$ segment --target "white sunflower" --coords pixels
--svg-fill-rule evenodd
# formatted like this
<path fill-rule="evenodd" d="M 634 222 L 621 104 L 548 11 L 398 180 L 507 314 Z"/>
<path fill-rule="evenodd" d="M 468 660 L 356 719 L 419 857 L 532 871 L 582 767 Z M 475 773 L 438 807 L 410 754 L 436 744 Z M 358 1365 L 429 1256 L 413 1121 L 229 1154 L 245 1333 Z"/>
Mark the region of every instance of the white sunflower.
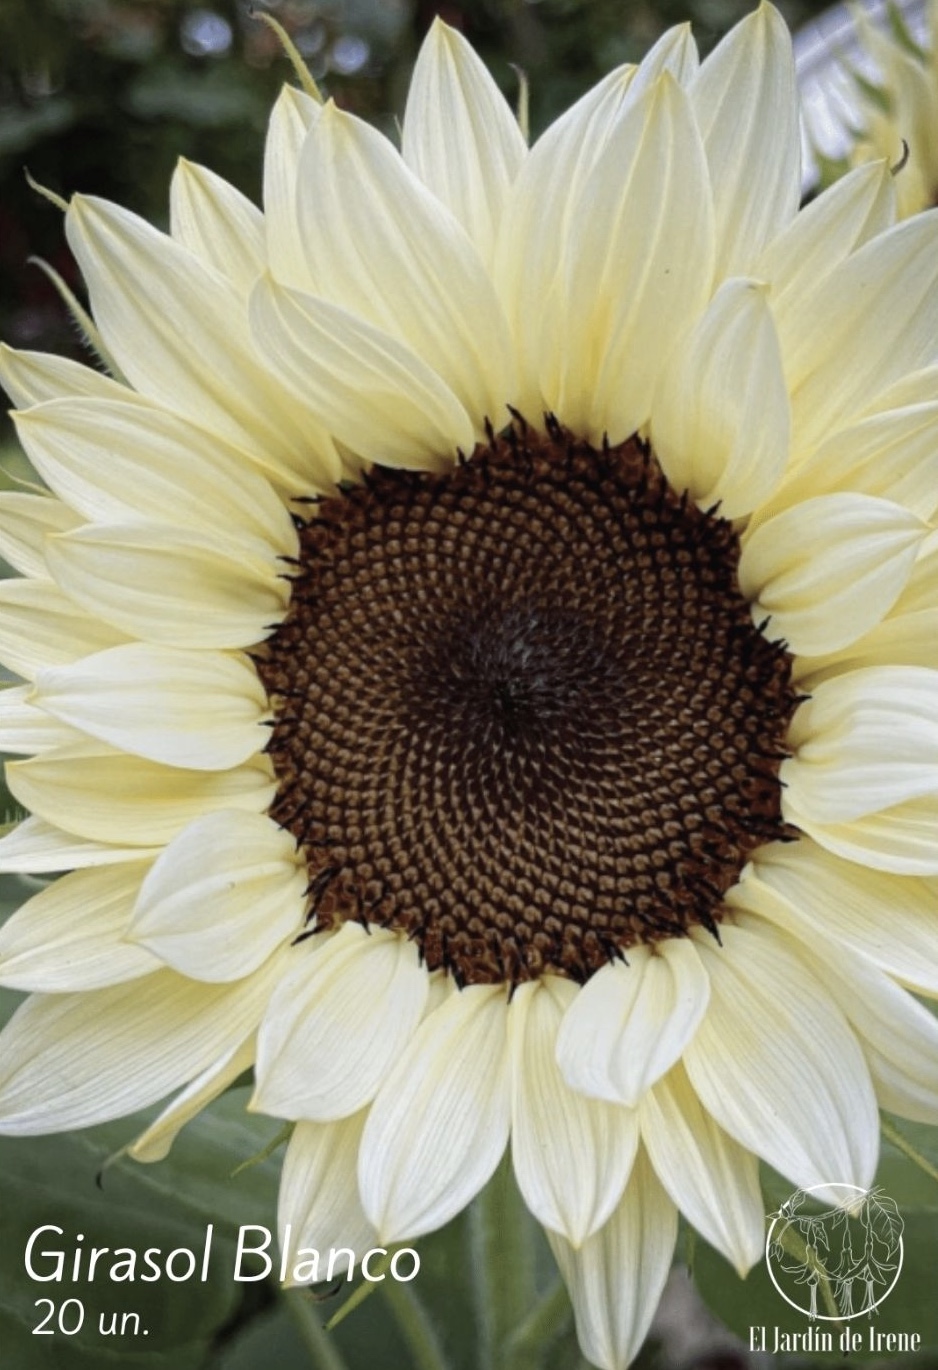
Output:
<path fill-rule="evenodd" d="M 24 577 L 0 585 L 0 658 L 25 681 L 3 695 L 0 731 L 10 790 L 31 815 L 0 843 L 3 870 L 65 873 L 25 904 L 0 934 L 2 981 L 33 992 L 3 1033 L 1 1127 L 16 1135 L 84 1127 L 180 1092 L 132 1149 L 141 1161 L 163 1157 L 183 1124 L 252 1064 L 255 1109 L 292 1122 L 279 1209 L 297 1247 L 362 1249 L 414 1239 L 448 1221 L 480 1191 L 509 1145 L 520 1194 L 545 1228 L 572 1296 L 583 1353 L 600 1367 L 624 1367 L 642 1343 L 672 1260 L 679 1211 L 743 1273 L 763 1251 L 760 1157 L 799 1186 L 872 1183 L 881 1108 L 929 1123 L 938 1118 L 938 1022 L 916 996 L 938 993 L 938 705 L 935 505 L 938 500 L 938 215 L 898 223 L 888 163 L 863 165 L 800 213 L 798 113 L 789 38 L 776 10 L 763 5 L 700 64 L 687 28 L 669 31 L 639 67 L 615 70 L 528 149 L 508 105 L 464 40 L 438 22 L 419 53 L 399 148 L 353 116 L 287 89 L 270 120 L 263 215 L 212 174 L 182 162 L 173 182 L 170 235 L 101 200 L 75 196 L 65 223 L 119 380 L 53 357 L 4 351 L 2 365 L 24 447 L 49 490 L 1 497 L 2 549 Z"/>

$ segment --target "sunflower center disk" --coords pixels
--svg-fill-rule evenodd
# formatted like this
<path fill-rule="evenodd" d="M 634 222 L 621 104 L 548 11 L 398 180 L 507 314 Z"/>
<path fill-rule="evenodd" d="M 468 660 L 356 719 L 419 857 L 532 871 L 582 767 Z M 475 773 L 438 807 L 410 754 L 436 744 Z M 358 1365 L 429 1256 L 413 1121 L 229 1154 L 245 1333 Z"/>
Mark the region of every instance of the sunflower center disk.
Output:
<path fill-rule="evenodd" d="M 445 967 L 461 984 L 527 980 L 552 971 L 583 981 L 623 949 L 718 923 L 722 897 L 756 846 L 784 835 L 777 775 L 794 702 L 787 652 L 757 631 L 737 584 L 738 541 L 730 523 L 702 512 L 670 489 L 655 459 L 637 440 L 598 452 L 555 428 L 548 437 L 512 431 L 445 475 L 376 470 L 363 485 L 321 503 L 300 532 L 300 563 L 287 616 L 266 645 L 258 668 L 276 710 L 270 750 L 280 784 L 272 816 L 296 836 L 310 864 L 311 913 L 320 929 L 350 917 L 400 930 L 416 940 L 429 968 Z"/>

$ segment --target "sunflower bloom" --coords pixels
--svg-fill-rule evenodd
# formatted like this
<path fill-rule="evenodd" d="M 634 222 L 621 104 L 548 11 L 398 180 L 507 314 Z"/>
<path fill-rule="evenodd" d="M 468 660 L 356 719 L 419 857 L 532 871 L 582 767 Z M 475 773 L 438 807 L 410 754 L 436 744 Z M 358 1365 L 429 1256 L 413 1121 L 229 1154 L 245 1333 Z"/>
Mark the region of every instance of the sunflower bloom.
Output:
<path fill-rule="evenodd" d="M 583 1353 L 599 1367 L 624 1367 L 642 1343 L 672 1260 L 679 1212 L 743 1273 L 764 1247 L 760 1157 L 800 1187 L 872 1183 L 882 1108 L 924 1122 L 938 1118 L 938 1022 L 915 995 L 938 993 L 938 693 L 935 508 L 938 501 L 938 214 L 898 222 L 888 162 L 862 165 L 801 212 L 798 116 L 790 42 L 777 12 L 763 5 L 701 64 L 687 29 L 669 31 L 639 67 L 615 70 L 529 148 L 494 83 L 461 37 L 437 22 L 414 69 L 400 148 L 352 116 L 287 89 L 272 112 L 262 213 L 206 170 L 180 164 L 167 236 L 107 202 L 75 196 L 65 224 L 118 379 L 46 355 L 2 353 L 22 443 L 49 491 L 0 496 L 2 550 L 23 576 L 0 585 L 0 657 L 24 681 L 3 693 L 0 727 L 10 790 L 31 815 L 0 842 L 3 870 L 65 873 L 34 896 L 0 933 L 0 976 L 32 994 L 4 1031 L 0 1118 L 17 1135 L 83 1127 L 176 1095 L 132 1150 L 141 1161 L 161 1158 L 187 1120 L 252 1065 L 255 1110 L 295 1123 L 284 1164 L 279 1215 L 295 1246 L 365 1248 L 413 1239 L 447 1222 L 481 1190 L 509 1145 L 520 1193 L 547 1234 L 572 1296 Z"/>

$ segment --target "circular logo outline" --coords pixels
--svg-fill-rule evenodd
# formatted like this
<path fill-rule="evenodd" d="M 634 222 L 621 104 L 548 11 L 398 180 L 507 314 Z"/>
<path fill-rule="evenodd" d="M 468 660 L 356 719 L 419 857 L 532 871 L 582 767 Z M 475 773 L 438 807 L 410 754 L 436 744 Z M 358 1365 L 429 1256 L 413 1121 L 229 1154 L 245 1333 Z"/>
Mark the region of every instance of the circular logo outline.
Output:
<path fill-rule="evenodd" d="M 780 1212 L 775 1214 L 767 1233 L 764 1252 L 765 1262 L 771 1281 L 777 1292 L 789 1306 L 813 1321 L 848 1322 L 858 1317 L 871 1314 L 893 1291 L 901 1273 L 904 1260 L 903 1223 L 898 1236 L 898 1260 L 892 1281 L 876 1301 L 854 1312 L 831 1315 L 811 1311 L 794 1302 L 781 1287 L 775 1275 L 770 1254 L 775 1228 L 784 1215 Z M 877 1190 L 859 1187 L 846 1182 L 831 1182 L 831 1183 L 805 1187 L 797 1190 L 786 1200 L 787 1204 L 798 1195 L 811 1195 L 817 1192 L 829 1193 L 833 1190 L 847 1190 L 866 1199 Z"/>

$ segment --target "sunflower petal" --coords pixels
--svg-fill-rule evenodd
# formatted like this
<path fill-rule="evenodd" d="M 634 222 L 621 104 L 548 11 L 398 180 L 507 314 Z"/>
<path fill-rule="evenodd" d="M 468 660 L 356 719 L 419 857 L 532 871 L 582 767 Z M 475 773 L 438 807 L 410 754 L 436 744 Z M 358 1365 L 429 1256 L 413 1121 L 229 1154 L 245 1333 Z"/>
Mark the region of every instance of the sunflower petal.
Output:
<path fill-rule="evenodd" d="M 832 1177 L 868 1189 L 876 1166 L 880 1122 L 869 1074 L 855 1036 L 814 975 L 802 964 L 789 940 L 761 920 L 750 918 L 743 925 L 721 925 L 722 947 L 712 946 L 704 937 L 694 938 L 711 979 L 712 991 L 709 1011 L 683 1056 L 688 1076 L 703 1105 L 727 1133 L 799 1186 L 826 1185 Z"/>
<path fill-rule="evenodd" d="M 790 798 L 800 812 L 820 824 L 839 824 L 890 808 L 910 800 L 938 796 L 938 673 L 917 667 L 871 667 L 824 681 L 797 711 L 788 736 L 796 754 L 782 764 L 780 774 Z"/>
<path fill-rule="evenodd" d="M 52 993 L 93 990 L 137 978 L 159 969 L 159 962 L 149 951 L 123 941 L 140 884 L 151 863 L 137 861 L 113 867 L 76 871 L 61 878 L 29 899 L 0 929 L 0 982 L 10 988 Z"/>
<path fill-rule="evenodd" d="M 301 1263 L 300 1249 L 330 1253 L 329 1279 L 344 1273 L 355 1259 L 376 1245 L 376 1234 L 361 1206 L 356 1178 L 357 1158 L 367 1111 L 363 1110 L 350 1117 L 328 1123 L 301 1121 L 296 1124 L 285 1156 L 279 1192 L 278 1223 L 281 1249 L 289 1251 L 291 1272 Z M 327 1270 L 318 1271 L 319 1280 L 327 1277 Z M 295 1283 L 292 1277 L 287 1280 L 288 1286 Z"/>
<path fill-rule="evenodd" d="M 216 173 L 180 157 L 170 186 L 170 231 L 173 239 L 230 280 L 244 295 L 248 293 L 255 279 L 266 268 L 266 248 L 263 215 L 248 199 Z"/>
<path fill-rule="evenodd" d="M 506 998 L 503 988 L 478 985 L 452 995 L 424 1021 L 392 1069 L 373 1104 L 364 1132 L 359 1161 L 359 1182 L 364 1210 L 385 1244 L 420 1235 L 441 1226 L 464 1207 L 490 1179 L 507 1145 L 510 1121 L 510 1090 L 506 1044 Z"/>
<path fill-rule="evenodd" d="M 232 986 L 207 986 L 162 969 L 142 979 L 88 993 L 31 996 L 14 1015 L 0 1036 L 3 1063 L 0 1069 L 0 1124 L 7 1135 L 22 1136 L 84 1127 L 132 1112 L 152 1103 L 209 1067 L 224 1052 L 238 1045 L 256 1025 L 274 985 L 276 967 L 269 964 L 253 976 Z"/>
<path fill-rule="evenodd" d="M 757 1157 L 732 1139 L 702 1107 L 680 1063 L 644 1095 L 640 1108 L 642 1139 L 660 1181 L 675 1204 L 699 1232 L 735 1267 L 741 1279 L 763 1254 L 765 1223 Z"/>
<path fill-rule="evenodd" d="M 706 1013 L 710 989 L 707 973 L 694 945 L 686 939 L 667 939 L 656 944 L 654 951 L 641 945 L 629 950 L 629 964 L 614 962 L 602 968 L 584 985 L 566 1013 L 557 1039 L 557 1061 L 569 1086 L 589 1096 L 634 1107 L 647 1089 L 678 1061 Z"/>
<path fill-rule="evenodd" d="M 45 540 L 47 535 L 71 530 L 82 522 L 81 518 L 57 498 L 16 491 L 3 491 L 0 495 L 0 555 L 25 576 L 48 579 L 49 573 L 45 555 Z"/>
<path fill-rule="evenodd" d="M 403 123 L 402 154 L 405 163 L 451 212 L 469 235 L 483 260 L 489 261 L 508 192 L 528 151 L 516 119 L 483 63 L 460 34 L 437 17 L 423 43 L 412 74 Z"/>
<path fill-rule="evenodd" d="M 192 978 L 211 982 L 238 979 L 254 971 L 280 944 L 303 929 L 306 875 L 293 838 L 265 815 L 231 809 L 212 812 L 191 822 L 169 843 L 142 883 L 126 936 L 149 950 L 171 967 Z"/>
<path fill-rule="evenodd" d="M 739 565 L 739 586 L 751 603 L 756 623 L 771 615 L 773 633 L 785 639 L 795 653 L 809 655 L 845 647 L 875 626 L 896 603 L 929 530 L 915 515 L 897 503 L 858 493 L 838 493 L 815 497 L 780 513 L 756 529 L 746 543 Z"/>
<path fill-rule="evenodd" d="M 257 1087 L 250 1107 L 280 1117 L 330 1123 L 355 1113 L 375 1097 L 421 1021 L 427 994 L 427 971 L 419 963 L 417 947 L 397 934 L 347 921 L 337 934 L 310 955 L 301 955 L 268 1010 L 260 1030 L 256 1071 Z M 309 1042 L 316 1042 L 317 1064 L 315 1071 L 309 1069 Z"/>
<path fill-rule="evenodd" d="M 788 400 L 779 347 L 765 288 L 755 281 L 736 279 L 724 282 L 699 320 L 677 345 L 659 377 L 651 415 L 652 443 L 673 488 L 687 491 L 705 509 L 719 502 L 721 515 L 733 519 L 749 513 L 772 494 L 788 461 L 790 420 Z M 728 388 L 727 377 L 735 378 Z"/>
<path fill-rule="evenodd" d="M 7 783 L 15 798 L 40 818 L 77 836 L 106 843 L 119 839 L 127 845 L 147 846 L 167 842 L 191 820 L 219 808 L 237 808 L 256 813 L 266 810 L 277 787 L 265 759 L 224 772 L 200 772 L 180 769 L 129 756 L 98 743 L 73 747 L 7 765 Z"/>
<path fill-rule="evenodd" d="M 129 753 L 159 762 L 191 769 L 222 770 L 236 766 L 263 750 L 267 739 L 260 723 L 269 713 L 267 698 L 253 665 L 244 657 L 206 650 L 198 653 L 134 643 L 115 647 L 64 666 L 39 670 L 30 700 L 58 719 Z"/>
<path fill-rule="evenodd" d="M 158 1117 L 126 1150 L 136 1162 L 151 1163 L 165 1159 L 181 1129 L 233 1083 L 246 1070 L 252 1065 L 254 1057 L 254 1037 L 252 1033 L 238 1046 L 228 1049 L 189 1084 L 161 1113 Z"/>
<path fill-rule="evenodd" d="M 288 582 L 279 574 L 274 555 L 260 556 L 256 546 L 246 546 L 239 556 L 234 546 L 209 534 L 163 524 L 139 522 L 88 526 L 49 539 L 47 553 L 51 571 L 64 592 L 107 625 L 153 643 L 186 648 L 247 648 L 268 636 L 271 626 L 282 618 L 288 598 Z"/>
<path fill-rule="evenodd" d="M 670 1268 L 677 1235 L 677 1211 L 660 1185 L 644 1153 L 640 1152 L 629 1184 L 614 1216 L 577 1251 L 562 1237 L 549 1231 L 547 1237 L 573 1302 L 578 1339 L 586 1358 L 601 1370 L 625 1370 L 642 1345 L 659 1302 Z"/>
<path fill-rule="evenodd" d="M 638 1145 L 638 1121 L 635 1112 L 582 1096 L 567 1086 L 554 1060 L 557 1032 L 569 1004 L 581 991 L 571 982 L 552 977 L 520 987 L 509 1006 L 508 1033 L 512 1065 L 512 1153 L 518 1186 L 529 1208 L 544 1226 L 561 1234 L 576 1248 L 609 1220 L 622 1195 Z"/>
<path fill-rule="evenodd" d="M 780 13 L 771 4 L 763 4 L 734 27 L 703 63 L 688 89 L 694 113 L 704 139 L 714 196 L 718 277 L 748 273 L 762 250 L 795 217 L 801 194 L 799 111 L 790 34 Z"/>

